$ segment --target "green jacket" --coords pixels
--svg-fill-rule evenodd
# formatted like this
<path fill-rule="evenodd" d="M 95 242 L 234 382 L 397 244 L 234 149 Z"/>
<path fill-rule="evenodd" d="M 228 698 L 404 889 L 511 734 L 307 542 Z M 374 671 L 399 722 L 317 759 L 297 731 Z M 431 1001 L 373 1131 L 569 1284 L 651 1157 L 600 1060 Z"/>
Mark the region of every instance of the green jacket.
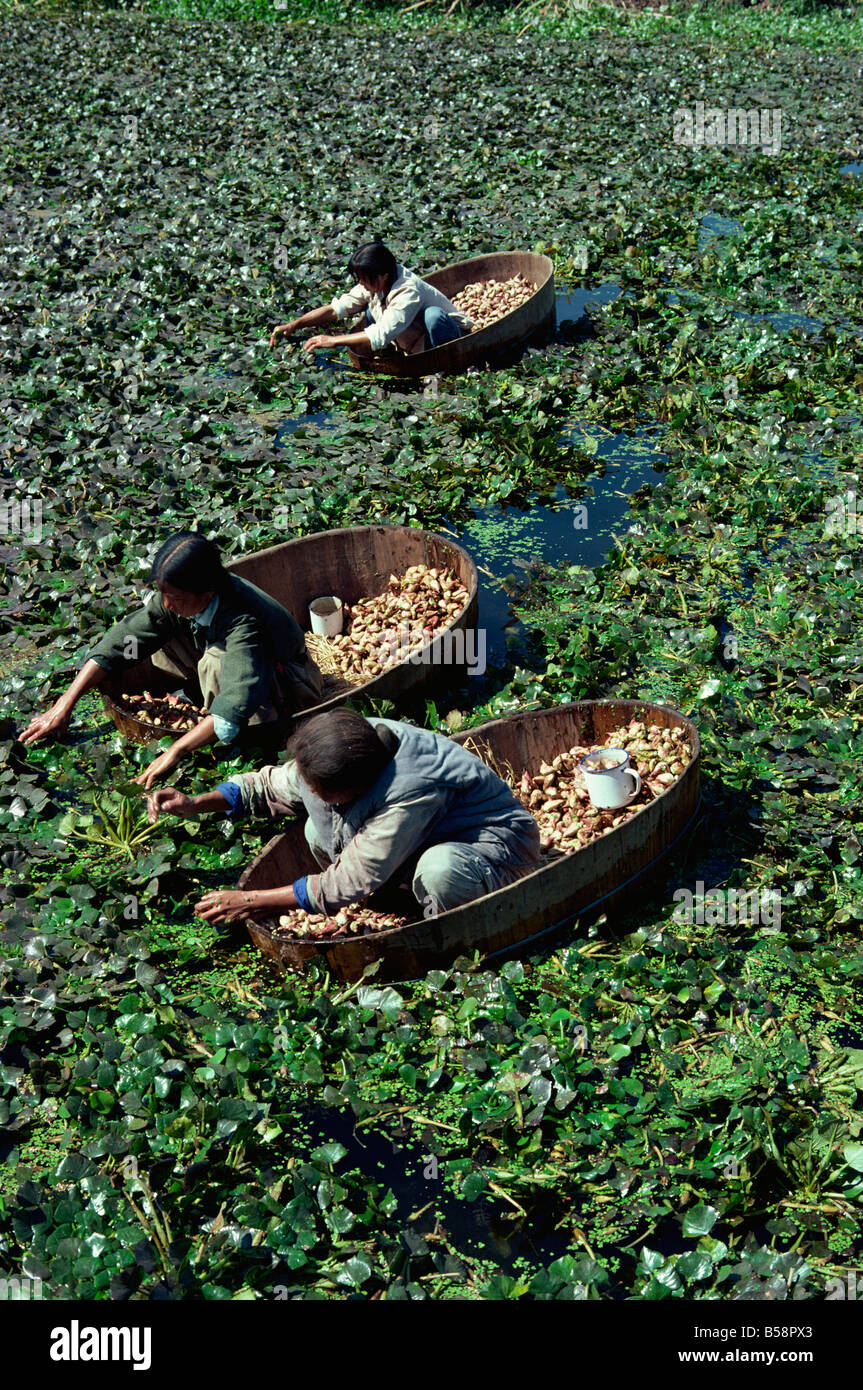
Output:
<path fill-rule="evenodd" d="M 223 646 L 219 693 L 208 712 L 240 727 L 271 697 L 277 672 L 282 687 L 289 687 L 298 667 L 316 672 L 305 645 L 305 636 L 293 616 L 278 602 L 249 581 L 231 575 L 228 589 L 221 593 L 211 624 L 205 628 L 167 611 L 157 591 L 151 602 L 114 625 L 88 656 L 112 676 L 161 649 L 170 639 L 182 637 L 203 653 L 209 646 Z"/>

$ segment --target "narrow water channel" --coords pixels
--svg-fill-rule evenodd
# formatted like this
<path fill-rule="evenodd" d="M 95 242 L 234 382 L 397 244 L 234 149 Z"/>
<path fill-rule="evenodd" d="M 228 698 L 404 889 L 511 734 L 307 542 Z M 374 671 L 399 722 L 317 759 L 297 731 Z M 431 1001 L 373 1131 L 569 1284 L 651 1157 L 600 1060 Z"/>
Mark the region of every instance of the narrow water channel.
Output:
<path fill-rule="evenodd" d="M 526 636 L 524 627 L 512 616 L 505 581 L 524 578 L 536 562 L 553 567 L 566 564 L 595 568 L 606 560 L 613 549 L 615 535 L 622 537 L 636 521 L 628 499 L 644 485 L 658 483 L 666 457 L 657 446 L 657 426 L 644 426 L 633 433 L 611 433 L 590 422 L 573 422 L 560 441 L 562 451 L 570 444 L 595 453 L 598 468 L 589 477 L 572 484 L 558 484 L 550 504 L 537 501 L 526 507 L 476 505 L 473 517 L 467 523 L 447 520 L 447 530 L 468 550 L 480 569 L 479 627 L 485 629 L 488 665 L 500 666 L 517 658 Z"/>

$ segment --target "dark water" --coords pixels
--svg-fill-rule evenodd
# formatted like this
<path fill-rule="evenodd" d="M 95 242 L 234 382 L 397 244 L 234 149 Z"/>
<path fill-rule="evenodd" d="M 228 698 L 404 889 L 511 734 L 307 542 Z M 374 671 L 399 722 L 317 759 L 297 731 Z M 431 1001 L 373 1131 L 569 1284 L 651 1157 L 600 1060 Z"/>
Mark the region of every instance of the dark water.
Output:
<path fill-rule="evenodd" d="M 797 330 L 807 333 L 819 333 L 825 326 L 825 321 L 814 317 L 790 311 L 776 311 L 751 314 L 741 310 L 733 310 L 734 316 L 747 322 L 755 324 L 762 322 L 771 324 L 777 331 L 790 332 Z M 698 304 L 700 300 L 697 294 L 680 286 L 670 286 L 663 289 L 668 304 L 675 305 Z M 849 326 L 848 320 L 842 319 L 836 321 L 838 326 Z"/>
<path fill-rule="evenodd" d="M 768 322 L 779 331 L 789 332 L 796 329 L 808 333 L 818 333 L 826 326 L 823 320 L 797 313 L 781 311 L 770 313 L 748 314 L 742 311 L 735 311 L 735 316 L 746 320 L 751 323 Z"/>
<path fill-rule="evenodd" d="M 280 421 L 274 443 L 275 448 L 283 447 L 286 436 L 306 432 L 309 427 L 315 427 L 319 429 L 336 429 L 336 424 L 331 418 L 331 412 L 320 411 L 318 412 L 306 412 Z"/>
<path fill-rule="evenodd" d="M 726 236 L 733 236 L 743 232 L 742 224 L 736 219 L 708 212 L 702 219 L 699 225 L 698 238 L 698 251 L 704 251 L 719 243 L 719 238 Z"/>
<path fill-rule="evenodd" d="M 448 529 L 470 553 L 480 568 L 479 626 L 486 630 L 488 664 L 499 665 L 514 656 L 512 649 L 524 640 L 524 628 L 512 614 L 503 581 L 524 579 L 536 561 L 553 567 L 565 563 L 593 568 L 603 562 L 614 547 L 614 534 L 621 536 L 638 521 L 629 504 L 629 497 L 645 484 L 656 484 L 662 476 L 658 466 L 666 460 L 656 444 L 656 427 L 644 426 L 632 434 L 606 432 L 594 424 L 575 422 L 561 439 L 562 450 L 572 445 L 595 452 L 597 467 L 588 477 L 583 474 L 569 485 L 559 484 L 550 502 L 535 502 L 526 508 L 500 505 L 474 508 L 474 516 L 467 522 L 446 521 Z"/>
<path fill-rule="evenodd" d="M 863 175 L 863 161 L 852 161 L 841 166 L 839 170 L 839 174 L 847 174 L 857 176 Z"/>
<path fill-rule="evenodd" d="M 556 294 L 556 322 L 558 329 L 564 324 L 574 325 L 578 332 L 587 334 L 591 328 L 588 312 L 588 306 L 611 303 L 619 297 L 622 292 L 621 287 L 614 282 L 604 282 L 595 287 L 583 289 L 571 289 L 561 286 Z"/>
<path fill-rule="evenodd" d="M 391 1189 L 398 1202 L 397 1215 L 418 1237 L 436 1230 L 444 1233 L 458 1250 L 494 1263 L 496 1273 L 513 1273 L 516 1260 L 546 1265 L 569 1249 L 569 1238 L 565 1231 L 553 1229 L 560 1213 L 553 1199 L 540 1199 L 525 1207 L 525 1214 L 489 1191 L 470 1202 L 455 1195 L 445 1183 L 446 1162 L 435 1158 L 434 1152 L 442 1131 L 400 1123 L 401 1132 L 386 1134 L 379 1128 L 357 1128 L 356 1118 L 351 1111 L 311 1105 L 297 1115 L 305 1135 L 340 1142 L 347 1150 L 336 1171 L 345 1172 L 353 1168 Z M 486 1161 L 479 1149 L 475 1167 Z M 435 1242 L 431 1248 L 440 1253 L 444 1248 Z M 491 1151 L 487 1161 L 494 1162 Z"/>
<path fill-rule="evenodd" d="M 688 290 L 681 286 L 672 286 L 660 291 L 666 295 L 668 304 L 675 306 L 681 304 L 694 303 L 698 303 L 698 295 L 694 292 Z"/>

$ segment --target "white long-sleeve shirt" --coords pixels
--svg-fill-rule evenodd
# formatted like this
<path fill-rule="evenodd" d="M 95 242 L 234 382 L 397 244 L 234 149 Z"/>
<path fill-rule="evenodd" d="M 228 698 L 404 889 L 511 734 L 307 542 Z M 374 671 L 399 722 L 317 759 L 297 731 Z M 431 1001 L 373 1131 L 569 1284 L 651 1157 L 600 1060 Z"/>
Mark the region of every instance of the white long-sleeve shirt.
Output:
<path fill-rule="evenodd" d="M 437 307 L 450 316 L 469 333 L 473 327 L 472 320 L 453 305 L 451 301 L 433 286 L 402 265 L 397 263 L 397 276 L 389 293 L 383 302 L 377 294 L 371 294 L 359 284 L 347 293 L 334 299 L 330 305 L 338 320 L 355 315 L 367 306 L 374 321 L 366 330 L 372 350 L 379 352 L 394 341 L 409 350 L 410 337 L 404 345 L 399 340 L 420 312 L 430 307 Z"/>

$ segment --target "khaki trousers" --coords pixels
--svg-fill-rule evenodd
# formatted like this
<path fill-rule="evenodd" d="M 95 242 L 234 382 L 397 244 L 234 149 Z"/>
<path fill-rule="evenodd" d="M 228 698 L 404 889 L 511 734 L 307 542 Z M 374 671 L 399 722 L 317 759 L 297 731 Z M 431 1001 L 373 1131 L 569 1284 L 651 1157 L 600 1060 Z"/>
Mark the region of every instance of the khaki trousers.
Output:
<path fill-rule="evenodd" d="M 424 916 L 431 917 L 455 907 L 464 905 L 513 882 L 534 870 L 538 864 L 514 866 L 492 862 L 473 847 L 455 842 L 446 842 L 430 846 L 401 865 L 388 884 L 407 888 L 409 883 L 414 896 L 424 909 Z M 307 844 L 322 871 L 329 867 L 331 861 L 309 817 L 305 823 L 304 832 Z"/>
<path fill-rule="evenodd" d="M 220 690 L 221 669 L 226 649 L 217 645 L 209 646 L 202 656 L 191 641 L 179 637 L 172 639 L 150 659 L 155 667 L 184 681 L 197 681 L 201 691 L 203 708 L 208 711 Z M 256 710 L 247 721 L 249 725 L 269 723 L 320 702 L 322 689 L 322 676 L 316 664 L 310 659 L 307 664 L 284 663 L 282 671 L 276 671 L 269 699 Z"/>

